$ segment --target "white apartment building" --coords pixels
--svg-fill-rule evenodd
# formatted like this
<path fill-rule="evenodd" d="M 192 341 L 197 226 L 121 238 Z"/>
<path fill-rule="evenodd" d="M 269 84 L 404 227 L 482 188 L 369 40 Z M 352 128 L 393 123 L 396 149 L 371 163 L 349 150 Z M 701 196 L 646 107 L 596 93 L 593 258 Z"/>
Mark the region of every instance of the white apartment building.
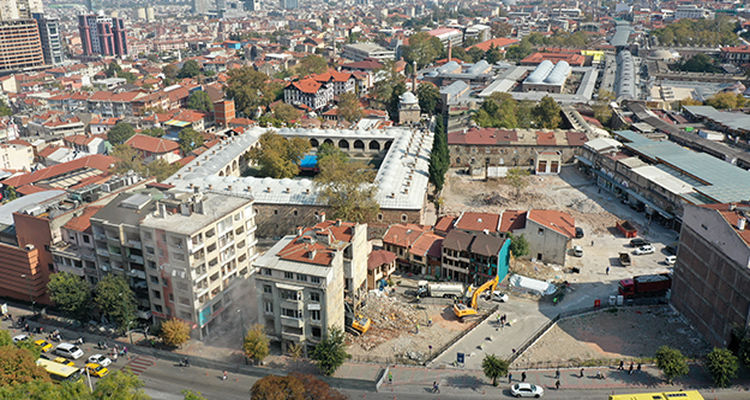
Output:
<path fill-rule="evenodd" d="M 258 294 L 259 319 L 272 339 L 281 342 L 283 350 L 295 342 L 310 348 L 326 336 L 331 326 L 344 330 L 345 312 L 345 301 L 357 303 L 366 289 L 367 259 L 371 248 L 367 240 L 367 225 L 337 221 L 324 221 L 310 228 L 299 228 L 297 234 L 284 237 L 262 256 L 258 258 L 254 265 L 257 270 L 255 281 Z"/>
<path fill-rule="evenodd" d="M 684 19 L 713 19 L 715 15 L 714 11 L 693 5 L 679 5 L 675 11 L 674 16 L 675 20 Z"/>
<path fill-rule="evenodd" d="M 2 169 L 15 170 L 23 170 L 30 171 L 34 160 L 33 148 L 30 146 L 26 146 L 18 144 L 2 143 L 4 144 L 0 144 L 0 165 Z"/>
<path fill-rule="evenodd" d="M 392 60 L 396 57 L 394 51 L 386 49 L 376 43 L 368 42 L 358 43 L 348 44 L 343 47 L 342 57 L 356 62 L 365 60 L 365 59 L 388 60 Z"/>

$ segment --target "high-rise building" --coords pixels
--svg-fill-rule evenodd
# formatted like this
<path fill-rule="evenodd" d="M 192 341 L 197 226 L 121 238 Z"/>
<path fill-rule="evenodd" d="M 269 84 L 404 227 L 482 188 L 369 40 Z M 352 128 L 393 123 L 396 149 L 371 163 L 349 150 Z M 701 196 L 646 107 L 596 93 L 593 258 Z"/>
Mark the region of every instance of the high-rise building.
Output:
<path fill-rule="evenodd" d="M 33 17 L 37 22 L 44 60 L 45 64 L 54 65 L 62 63 L 64 59 L 62 46 L 59 29 L 59 18 L 47 17 L 43 14 L 34 12 Z"/>
<path fill-rule="evenodd" d="M 30 68 L 38 67 L 44 64 L 44 59 L 37 22 L 32 19 L 25 19 L 21 20 L 0 21 L 0 72 L 20 70 Z"/>
<path fill-rule="evenodd" d="M 0 0 L 0 20 L 6 21 L 32 18 L 32 14 L 37 13 L 43 13 L 43 6 L 41 0 Z"/>
<path fill-rule="evenodd" d="M 89 56 L 97 54 L 107 56 L 124 56 L 128 54 L 128 49 L 126 35 L 126 31 L 123 20 L 118 18 L 93 15 L 79 15 L 79 31 L 84 55 Z"/>
<path fill-rule="evenodd" d="M 208 0 L 192 0 L 192 12 L 195 14 L 204 14 L 208 13 L 210 6 L 210 1 Z"/>
<path fill-rule="evenodd" d="M 260 1 L 258 0 L 244 0 L 244 5 L 245 11 L 258 11 L 260 8 Z"/>
<path fill-rule="evenodd" d="M 293 9 L 297 9 L 299 6 L 299 1 L 297 0 L 280 0 L 280 4 L 281 8 L 289 10 Z"/>

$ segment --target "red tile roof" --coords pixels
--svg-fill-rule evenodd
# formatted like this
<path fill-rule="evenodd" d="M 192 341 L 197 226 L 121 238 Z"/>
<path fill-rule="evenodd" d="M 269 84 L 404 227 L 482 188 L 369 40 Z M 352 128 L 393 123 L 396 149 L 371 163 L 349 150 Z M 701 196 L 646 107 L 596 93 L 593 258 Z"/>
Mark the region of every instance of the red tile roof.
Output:
<path fill-rule="evenodd" d="M 462 144 L 485 145 L 507 144 L 519 140 L 515 131 L 495 128 L 473 128 L 464 133 L 460 131 L 448 133 L 448 144 Z"/>
<path fill-rule="evenodd" d="M 135 134 L 125 142 L 125 143 L 138 150 L 155 154 L 164 154 L 173 152 L 179 149 L 179 145 L 176 141 L 139 134 Z"/>
<path fill-rule="evenodd" d="M 386 243 L 401 247 L 410 247 L 427 229 L 421 225 L 411 224 L 398 224 L 394 225 L 391 225 L 383 237 L 383 243 Z"/>
<path fill-rule="evenodd" d="M 418 237 L 416 241 L 412 245 L 409 250 L 409 252 L 415 255 L 423 256 L 440 257 L 442 250 L 442 245 L 443 237 L 437 235 L 429 232 L 426 232 Z"/>
<path fill-rule="evenodd" d="M 542 132 L 540 131 L 536 133 L 537 135 L 537 143 L 538 145 L 547 146 L 555 146 L 557 143 L 555 137 L 555 133 L 553 132 Z"/>
<path fill-rule="evenodd" d="M 551 61 L 554 63 L 561 61 L 566 61 L 571 66 L 582 66 L 585 62 L 585 56 L 580 54 L 562 53 L 550 53 L 546 52 L 544 53 L 538 52 L 530 55 L 520 61 L 520 65 L 531 65 L 538 64 L 545 60 Z"/>
<path fill-rule="evenodd" d="M 387 264 L 391 264 L 396 259 L 396 255 L 390 251 L 384 250 L 375 250 L 370 253 L 368 260 L 368 270 L 373 270 L 382 265 Z"/>
<path fill-rule="evenodd" d="M 70 230 L 81 232 L 85 232 L 91 228 L 90 218 L 105 206 L 98 205 L 96 206 L 92 206 L 86 207 L 83 211 L 81 215 L 74 217 L 66 223 L 63 227 Z"/>
<path fill-rule="evenodd" d="M 452 228 L 455 221 L 458 218 L 454 216 L 441 216 L 437 221 L 434 227 L 435 231 L 442 232 L 447 232 Z"/>
<path fill-rule="evenodd" d="M 588 141 L 586 134 L 582 132 L 573 131 L 569 131 L 565 133 L 569 146 L 581 146 Z"/>
<path fill-rule="evenodd" d="M 525 227 L 526 215 L 526 211 L 511 210 L 507 210 L 503 212 L 502 217 L 500 228 L 500 232 L 512 232 L 517 229 L 522 229 Z"/>
<path fill-rule="evenodd" d="M 494 38 L 484 42 L 478 43 L 474 45 L 467 48 L 467 51 L 473 48 L 478 48 L 483 51 L 487 51 L 493 47 L 502 49 L 508 46 L 519 42 L 519 39 L 509 38 Z"/>
<path fill-rule="evenodd" d="M 0 183 L 13 187 L 17 187 L 63 175 L 79 169 L 89 168 L 107 172 L 118 160 L 113 157 L 96 154 L 77 159 L 72 161 L 56 165 L 26 174 L 13 177 L 4 180 Z"/>
<path fill-rule="evenodd" d="M 536 222 L 560 233 L 570 238 L 575 238 L 575 219 L 569 214 L 561 211 L 551 210 L 540 210 L 536 209 L 534 210 L 530 210 L 527 215 L 527 219 Z"/>
<path fill-rule="evenodd" d="M 341 72 L 331 69 L 330 68 L 327 72 L 319 74 L 313 75 L 312 74 L 311 78 L 319 82 L 323 82 L 323 83 L 332 81 L 335 82 L 345 82 L 349 80 L 352 76 L 352 74 L 347 72 Z"/>
<path fill-rule="evenodd" d="M 309 79 L 304 79 L 299 81 L 293 82 L 290 85 L 304 93 L 313 94 L 317 93 L 320 88 L 323 87 L 321 83 L 311 78 L 307 78 Z"/>
<path fill-rule="evenodd" d="M 500 225 L 500 215 L 491 213 L 469 212 L 464 212 L 455 223 L 455 228 L 467 231 L 482 231 L 486 230 L 491 233 L 497 232 Z"/>

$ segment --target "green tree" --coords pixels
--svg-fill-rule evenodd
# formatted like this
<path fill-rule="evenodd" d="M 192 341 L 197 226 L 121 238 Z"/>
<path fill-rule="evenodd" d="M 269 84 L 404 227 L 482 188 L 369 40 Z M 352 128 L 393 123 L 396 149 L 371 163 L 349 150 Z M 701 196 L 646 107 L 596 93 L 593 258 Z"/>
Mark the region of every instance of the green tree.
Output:
<path fill-rule="evenodd" d="M 514 257 L 521 257 L 529 254 L 529 246 L 528 242 L 523 234 L 519 235 L 512 235 L 511 233 L 510 238 L 511 242 L 510 247 L 511 252 Z"/>
<path fill-rule="evenodd" d="M 555 129 L 559 127 L 562 122 L 561 109 L 557 102 L 551 96 L 544 96 L 540 102 L 534 107 L 533 114 L 537 122 L 538 127 L 548 129 Z"/>
<path fill-rule="evenodd" d="M 263 326 L 259 324 L 255 324 L 246 334 L 243 341 L 243 351 L 246 357 L 252 360 L 256 363 L 261 362 L 269 353 L 269 339 L 263 330 Z"/>
<path fill-rule="evenodd" d="M 433 83 L 421 83 L 417 88 L 416 94 L 419 101 L 419 105 L 422 113 L 426 113 L 430 115 L 436 115 L 440 114 L 440 102 L 441 100 L 439 90 Z"/>
<path fill-rule="evenodd" d="M 338 115 L 341 120 L 352 122 L 358 122 L 363 116 L 362 107 L 356 94 L 349 92 L 340 95 L 338 105 Z"/>
<path fill-rule="evenodd" d="M 707 356 L 707 360 L 706 367 L 711 375 L 716 386 L 721 387 L 728 387 L 731 380 L 732 380 L 736 377 L 739 366 L 738 358 L 727 349 L 723 348 L 714 348 Z"/>
<path fill-rule="evenodd" d="M 142 134 L 154 137 L 160 137 L 164 136 L 166 132 L 163 128 L 157 127 L 153 127 L 142 130 L 141 133 Z"/>
<path fill-rule="evenodd" d="M 146 395 L 142 388 L 145 384 L 128 368 L 113 372 L 98 381 L 93 393 L 94 398 L 98 400 L 107 400 L 111 399 L 124 400 L 150 400 L 150 397 Z"/>
<path fill-rule="evenodd" d="M 334 157 L 338 159 L 338 162 L 345 163 L 349 161 L 348 155 L 343 151 L 334 145 L 330 143 L 324 143 L 319 146 L 316 154 L 318 161 L 328 157 Z"/>
<path fill-rule="evenodd" d="M 3 99 L 0 99 L 0 116 L 8 116 L 12 115 L 13 111 Z"/>
<path fill-rule="evenodd" d="M 472 62 L 471 57 L 463 47 L 454 47 L 452 50 L 452 59 L 456 59 L 461 60 L 467 62 Z M 469 46 L 469 44 L 464 42 L 464 46 Z"/>
<path fill-rule="evenodd" d="M 129 323 L 134 320 L 135 316 L 136 308 L 135 296 L 125 279 L 121 276 L 111 274 L 107 274 L 102 277 L 97 284 L 94 291 L 94 297 L 93 302 L 108 320 L 116 324 L 121 331 L 125 331 Z"/>
<path fill-rule="evenodd" d="M 511 46 L 506 49 L 505 58 L 509 60 L 517 61 L 522 59 L 528 56 L 533 52 L 533 48 L 531 44 L 528 40 L 524 39 L 517 45 Z"/>
<path fill-rule="evenodd" d="M 516 193 L 516 197 L 520 196 L 521 190 L 526 187 L 527 183 L 526 176 L 530 175 L 528 170 L 517 167 L 508 170 L 506 174 L 505 180 L 507 184 L 514 188 Z"/>
<path fill-rule="evenodd" d="M 17 348 L 27 350 L 31 354 L 34 360 L 38 359 L 41 355 L 42 351 L 40 346 L 36 345 L 31 339 L 27 339 L 15 343 Z"/>
<path fill-rule="evenodd" d="M 475 63 L 485 58 L 485 52 L 481 49 L 475 46 L 468 49 L 467 54 L 468 58 L 469 56 L 469 62 Z"/>
<path fill-rule="evenodd" d="M 304 155 L 308 152 L 311 146 L 307 140 L 300 138 L 296 138 L 288 139 L 272 131 L 266 131 L 259 139 L 260 146 L 251 149 L 250 154 L 250 159 L 260 167 L 262 175 L 278 179 L 285 178 L 291 178 L 295 176 L 299 173 L 299 163 Z"/>
<path fill-rule="evenodd" d="M 185 154 L 189 153 L 190 151 L 203 145 L 204 141 L 204 136 L 200 133 L 189 127 L 181 130 L 178 135 L 178 141 L 181 151 Z"/>
<path fill-rule="evenodd" d="M 161 323 L 160 335 L 162 342 L 168 346 L 174 347 L 178 347 L 187 342 L 190 338 L 190 325 L 184 321 L 176 318 L 172 318 Z"/>
<path fill-rule="evenodd" d="M 197 61 L 193 60 L 188 60 L 184 62 L 182 67 L 177 74 L 177 78 L 181 79 L 186 78 L 193 78 L 199 75 L 201 71 L 201 68 Z"/>
<path fill-rule="evenodd" d="M 513 26 L 505 22 L 494 22 L 491 26 L 491 32 L 493 37 L 497 38 L 510 36 L 513 30 Z"/>
<path fill-rule="evenodd" d="M 106 77 L 109 78 L 115 77 L 117 76 L 121 76 L 122 72 L 123 72 L 122 69 L 117 62 L 113 61 L 107 66 L 107 67 L 104 71 Z"/>
<path fill-rule="evenodd" d="M 703 53 L 698 53 L 688 59 L 678 62 L 671 66 L 673 69 L 690 72 L 709 73 L 719 73 L 723 72 L 723 68 L 716 64 L 713 58 Z"/>
<path fill-rule="evenodd" d="M 750 103 L 750 100 L 745 99 L 741 94 L 730 92 L 721 92 L 723 93 L 718 93 L 706 100 L 706 105 L 712 106 L 718 109 L 735 109 L 743 107 L 749 103 Z"/>
<path fill-rule="evenodd" d="M 211 114 L 213 111 L 213 104 L 210 98 L 207 93 L 201 90 L 199 90 L 190 94 L 188 98 L 187 104 L 187 108 Z"/>
<path fill-rule="evenodd" d="M 379 211 L 379 206 L 374 197 L 377 189 L 371 184 L 375 176 L 374 171 L 361 161 L 350 162 L 345 158 L 337 156 L 320 157 L 319 153 L 318 164 L 320 171 L 315 180 L 316 185 L 320 188 L 320 199 L 330 207 L 334 218 L 356 222 L 364 222 L 373 220 Z"/>
<path fill-rule="evenodd" d="M 68 272 L 60 272 L 50 276 L 50 279 L 47 286 L 51 300 L 55 303 L 56 307 L 68 317 L 83 322 L 88 320 L 92 289 L 89 283 L 84 279 L 78 276 Z"/>
<path fill-rule="evenodd" d="M 311 54 L 306 56 L 301 59 L 296 67 L 297 71 L 302 75 L 311 74 L 317 74 L 325 72 L 328 70 L 328 65 L 326 61 L 322 56 Z"/>
<path fill-rule="evenodd" d="M 131 124 L 124 122 L 119 122 L 112 128 L 111 128 L 107 134 L 107 138 L 110 143 L 114 145 L 121 144 L 126 141 L 135 134 L 135 130 Z"/>
<path fill-rule="evenodd" d="M 741 337 L 739 347 L 738 355 L 741 362 L 746 366 L 750 366 L 750 334 L 746 331 L 744 331 L 738 336 Z"/>
<path fill-rule="evenodd" d="M 28 382 L 8 386 L 0 387 L 0 398 L 4 400 L 95 400 L 83 382 L 67 383 L 58 384 L 51 382 L 36 379 Z"/>
<path fill-rule="evenodd" d="M 523 127 L 519 121 L 519 103 L 508 93 L 498 93 L 493 94 L 486 99 L 474 117 L 474 121 L 480 126 L 485 127 L 492 127 L 513 129 Z"/>
<path fill-rule="evenodd" d="M 492 380 L 492 385 L 497 387 L 497 379 L 508 374 L 509 365 L 508 361 L 501 358 L 493 354 L 487 354 L 482 362 L 482 368 L 484 373 L 488 378 Z"/>
<path fill-rule="evenodd" d="M 143 161 L 139 152 L 130 145 L 122 143 L 114 146 L 110 154 L 113 157 L 117 159 L 114 170 L 115 173 L 125 173 L 131 170 L 138 173 L 143 173 Z"/>
<path fill-rule="evenodd" d="M 304 387 L 300 381 L 294 377 L 288 376 L 267 375 L 255 382 L 251 389 L 251 400 L 306 400 Z"/>
<path fill-rule="evenodd" d="M 493 46 L 487 50 L 487 51 L 484 56 L 484 58 L 488 63 L 493 64 L 497 63 L 498 61 L 502 60 L 503 56 L 502 52 L 497 48 Z"/>
<path fill-rule="evenodd" d="M 393 97 L 393 91 L 399 84 L 403 85 L 405 78 L 397 69 L 396 64 L 393 60 L 386 60 L 384 63 L 382 68 L 375 71 L 375 75 L 381 79 L 374 83 L 373 94 L 376 100 L 384 106 L 388 105 Z M 397 93 L 396 98 L 401 95 L 401 93 Z"/>
<path fill-rule="evenodd" d="M 293 106 L 289 104 L 285 103 L 279 103 L 272 107 L 273 117 L 287 125 L 291 124 L 296 121 L 300 119 L 300 111 Z"/>
<path fill-rule="evenodd" d="M 610 126 L 612 115 L 613 117 L 613 111 L 610 107 L 610 103 L 614 100 L 615 96 L 613 92 L 603 89 L 601 89 L 598 94 L 597 102 L 591 107 L 594 113 L 594 118 L 596 118 L 602 125 L 606 127 Z"/>
<path fill-rule="evenodd" d="M 270 79 L 266 74 L 256 71 L 251 67 L 243 67 L 228 71 L 229 78 L 225 88 L 225 93 L 227 97 L 233 99 L 237 110 L 246 116 L 252 118 L 258 107 L 266 107 L 277 98 L 276 87 L 269 83 Z"/>
<path fill-rule="evenodd" d="M 167 64 L 162 68 L 162 72 L 164 75 L 166 79 L 173 80 L 177 78 L 178 70 L 176 66 L 171 64 Z"/>
<path fill-rule="evenodd" d="M 26 349 L 13 346 L 2 346 L 0 349 L 0 387 L 5 387 L 17 384 L 30 382 L 37 379 L 45 381 L 49 381 L 49 376 L 43 368 L 36 366 L 36 359 L 34 355 Z"/>
<path fill-rule="evenodd" d="M 327 336 L 316 345 L 312 352 L 311 358 L 316 361 L 317 365 L 324 374 L 330 376 L 351 356 L 346 351 L 346 347 L 344 341 L 344 334 L 342 330 L 335 327 L 330 327 Z"/>
<path fill-rule="evenodd" d="M 207 400 L 200 392 L 196 392 L 191 390 L 184 390 L 180 393 L 182 393 L 184 397 L 184 400 Z"/>
<path fill-rule="evenodd" d="M 0 329 L 0 347 L 5 346 L 11 345 L 13 344 L 11 336 L 9 331 L 8 330 Z"/>
<path fill-rule="evenodd" d="M 162 159 L 156 159 L 143 167 L 147 176 L 151 176 L 155 177 L 157 181 L 161 182 L 171 176 L 175 173 L 181 168 L 180 164 L 176 162 L 169 164 L 166 160 Z"/>
<path fill-rule="evenodd" d="M 391 120 L 396 121 L 398 120 L 398 115 L 400 99 L 401 95 L 406 92 L 406 85 L 402 82 L 396 84 L 396 86 L 392 88 L 391 94 L 391 98 L 388 102 L 386 106 L 386 110 L 388 113 Z"/>
<path fill-rule="evenodd" d="M 441 42 L 438 38 L 433 36 L 426 32 L 419 32 L 409 37 L 409 45 L 404 47 L 402 53 L 406 62 L 407 60 L 407 65 L 411 66 L 413 62 L 417 62 L 417 68 L 422 68 L 433 62 L 443 54 L 443 47 Z"/>
<path fill-rule="evenodd" d="M 657 367 L 661 370 L 670 384 L 673 382 L 674 378 L 686 375 L 688 374 L 689 370 L 686 357 L 677 349 L 672 348 L 668 346 L 661 346 L 657 351 L 655 355 Z"/>
<path fill-rule="evenodd" d="M 429 180 L 435 187 L 436 193 L 441 191 L 444 185 L 445 179 L 445 175 L 450 166 L 450 158 L 444 126 L 442 120 L 439 116 L 437 120 L 432 149 L 430 157 L 429 171 Z"/>

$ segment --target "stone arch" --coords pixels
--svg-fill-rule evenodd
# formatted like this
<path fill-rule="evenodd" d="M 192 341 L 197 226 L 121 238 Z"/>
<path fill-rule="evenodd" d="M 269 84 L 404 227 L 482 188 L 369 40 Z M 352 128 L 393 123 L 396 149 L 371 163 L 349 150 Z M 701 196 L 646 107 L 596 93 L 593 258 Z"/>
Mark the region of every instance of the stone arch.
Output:
<path fill-rule="evenodd" d="M 350 147 L 348 140 L 342 139 L 338 141 L 338 147 L 341 149 L 349 149 Z"/>
<path fill-rule="evenodd" d="M 392 143 L 392 140 L 388 140 L 385 144 L 383 148 L 386 150 L 389 149 Z"/>
<path fill-rule="evenodd" d="M 220 171 L 218 175 L 218 176 L 223 177 L 224 175 L 224 171 Z"/>
<path fill-rule="evenodd" d="M 238 161 L 235 159 L 232 164 L 232 168 L 233 170 L 237 170 L 238 168 Z"/>
<path fill-rule="evenodd" d="M 325 144 L 333 145 L 334 144 L 332 140 L 330 139 L 325 139 L 324 141 L 324 145 Z"/>
<path fill-rule="evenodd" d="M 376 140 L 371 140 L 368 146 L 369 150 L 380 151 L 380 143 Z"/>
<path fill-rule="evenodd" d="M 316 138 L 312 138 L 311 137 L 310 142 L 311 147 L 316 148 L 319 146 L 319 143 L 317 139 Z"/>
<path fill-rule="evenodd" d="M 362 141 L 358 139 L 354 141 L 353 147 L 354 149 L 363 150 L 365 149 L 364 141 L 363 143 Z"/>

